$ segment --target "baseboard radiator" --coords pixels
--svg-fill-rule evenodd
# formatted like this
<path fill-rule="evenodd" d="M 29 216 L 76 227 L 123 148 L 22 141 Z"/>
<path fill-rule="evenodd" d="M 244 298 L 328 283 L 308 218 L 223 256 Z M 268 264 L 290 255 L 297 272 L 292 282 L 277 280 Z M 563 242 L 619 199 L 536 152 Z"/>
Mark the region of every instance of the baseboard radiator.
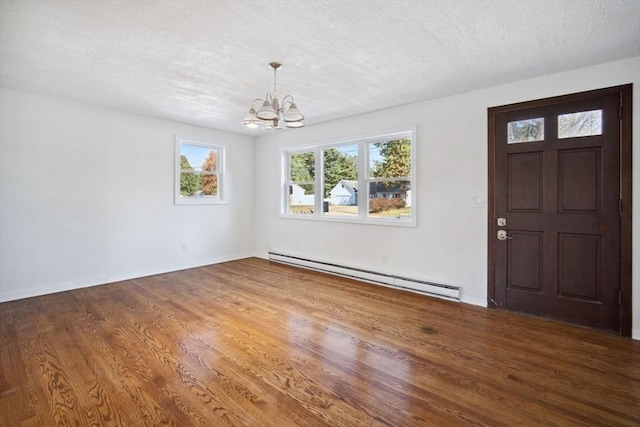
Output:
<path fill-rule="evenodd" d="M 269 260 L 276 262 L 355 279 L 371 283 L 439 298 L 455 301 L 460 301 L 460 288 L 456 286 L 435 283 L 384 273 L 350 267 L 327 262 L 312 260 L 300 257 L 273 252 L 269 252 Z"/>

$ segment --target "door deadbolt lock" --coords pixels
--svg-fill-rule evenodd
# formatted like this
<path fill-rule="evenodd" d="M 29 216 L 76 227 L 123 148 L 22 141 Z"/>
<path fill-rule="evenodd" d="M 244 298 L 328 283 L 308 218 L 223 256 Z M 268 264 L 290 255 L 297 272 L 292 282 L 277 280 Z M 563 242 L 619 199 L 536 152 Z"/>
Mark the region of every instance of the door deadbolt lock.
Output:
<path fill-rule="evenodd" d="M 509 239 L 513 239 L 513 237 L 507 235 L 507 231 L 505 230 L 498 230 L 497 233 L 497 239 L 502 241 L 505 240 Z"/>
<path fill-rule="evenodd" d="M 497 218 L 497 226 L 505 226 L 507 225 L 506 220 L 506 218 Z"/>

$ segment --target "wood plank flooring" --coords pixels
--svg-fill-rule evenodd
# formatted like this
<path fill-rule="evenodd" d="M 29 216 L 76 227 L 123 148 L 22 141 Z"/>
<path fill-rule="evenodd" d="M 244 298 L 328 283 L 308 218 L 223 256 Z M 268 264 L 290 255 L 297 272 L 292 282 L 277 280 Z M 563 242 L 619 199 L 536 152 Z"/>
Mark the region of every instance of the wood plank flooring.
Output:
<path fill-rule="evenodd" d="M 467 425 L 506 426 L 640 425 L 640 342 L 600 332 L 536 318 L 443 301 L 251 258 L 222 264 L 0 304 L 0 422 L 2 426 L 106 425 L 119 426 L 426 426 Z"/>

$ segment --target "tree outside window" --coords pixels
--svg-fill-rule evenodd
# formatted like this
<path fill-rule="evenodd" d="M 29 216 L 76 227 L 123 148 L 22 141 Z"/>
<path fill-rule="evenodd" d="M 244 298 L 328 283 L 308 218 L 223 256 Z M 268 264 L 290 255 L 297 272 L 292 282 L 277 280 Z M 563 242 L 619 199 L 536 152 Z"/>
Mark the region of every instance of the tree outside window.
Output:
<path fill-rule="evenodd" d="M 221 192 L 222 166 L 221 162 L 223 147 L 208 143 L 181 139 L 177 139 L 176 146 L 177 165 L 176 178 L 176 187 L 175 204 L 210 204 L 222 202 Z"/>
<path fill-rule="evenodd" d="M 341 220 L 349 220 L 379 223 L 396 223 L 400 225 L 415 225 L 415 179 L 413 165 L 415 154 L 415 142 L 413 138 L 413 131 L 403 131 L 389 135 L 343 142 L 338 144 L 320 145 L 299 151 L 285 151 L 283 158 L 287 162 L 285 167 L 288 172 L 283 198 L 284 214 L 297 214 L 304 213 L 306 218 Z"/>
<path fill-rule="evenodd" d="M 369 189 L 369 204 L 368 215 L 376 217 L 382 217 L 411 218 L 411 200 L 410 202 L 412 153 L 411 139 L 407 138 L 396 139 L 370 143 L 369 147 L 370 167 L 370 175 L 368 179 Z"/>

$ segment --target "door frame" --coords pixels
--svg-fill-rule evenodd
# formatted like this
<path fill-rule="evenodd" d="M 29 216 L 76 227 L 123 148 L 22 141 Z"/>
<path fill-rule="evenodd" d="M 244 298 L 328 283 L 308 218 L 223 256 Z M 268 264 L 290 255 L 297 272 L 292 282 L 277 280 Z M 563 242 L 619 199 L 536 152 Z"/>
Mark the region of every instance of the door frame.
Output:
<path fill-rule="evenodd" d="M 495 139 L 496 135 L 495 118 L 498 113 L 580 100 L 618 93 L 620 97 L 620 108 L 619 112 L 620 122 L 620 221 L 620 336 L 631 336 L 632 318 L 632 168 L 632 84 L 626 84 L 612 87 L 559 96 L 488 108 L 488 261 L 487 304 L 489 308 L 499 308 L 495 302 L 496 275 L 495 268 L 496 259 L 495 254 L 496 243 L 495 186 L 496 181 L 495 170 Z"/>

